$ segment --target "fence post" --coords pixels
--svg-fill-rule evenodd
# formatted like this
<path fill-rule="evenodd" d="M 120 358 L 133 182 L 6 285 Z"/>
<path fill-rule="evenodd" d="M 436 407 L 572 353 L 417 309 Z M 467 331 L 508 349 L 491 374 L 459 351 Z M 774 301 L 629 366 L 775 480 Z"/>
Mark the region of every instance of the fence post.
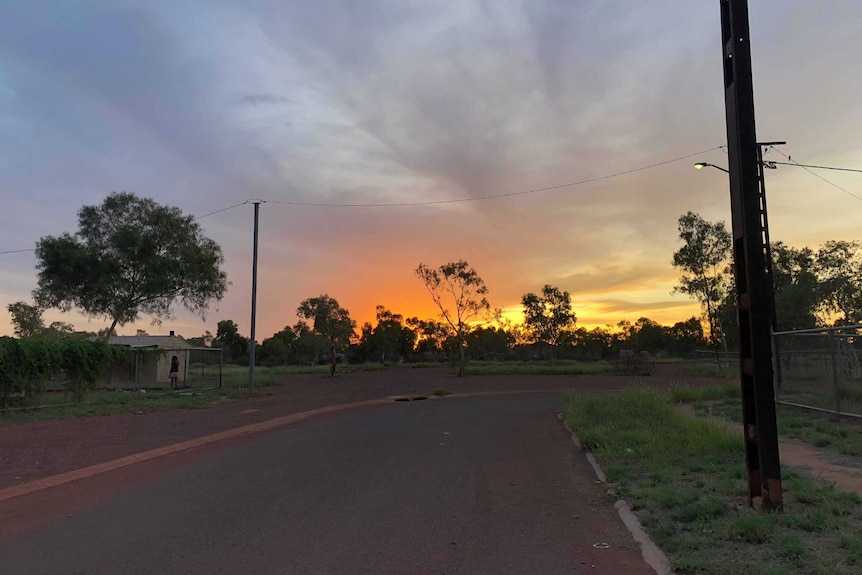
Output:
<path fill-rule="evenodd" d="M 837 362 L 836 343 L 834 332 L 830 332 L 829 336 L 830 338 L 830 347 L 832 367 L 834 396 L 836 413 L 841 414 L 840 402 L 839 383 Z"/>
<path fill-rule="evenodd" d="M 780 395 L 782 383 L 782 378 L 780 354 L 779 335 L 774 332 L 772 334 L 772 351 L 774 390 L 776 399 L 780 399 Z"/>

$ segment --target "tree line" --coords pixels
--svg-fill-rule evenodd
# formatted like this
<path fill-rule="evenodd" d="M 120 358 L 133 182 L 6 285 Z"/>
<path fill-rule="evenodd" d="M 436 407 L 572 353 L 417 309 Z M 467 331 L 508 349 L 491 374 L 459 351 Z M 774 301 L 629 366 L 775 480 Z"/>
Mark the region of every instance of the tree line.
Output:
<path fill-rule="evenodd" d="M 862 242 L 830 239 L 816 249 L 808 247 L 796 248 L 781 241 L 772 242 L 770 247 L 776 331 L 787 331 L 862 323 Z M 721 346 L 734 347 L 738 344 L 736 312 L 736 292 L 732 266 L 732 239 L 723 221 L 711 222 L 693 212 L 687 212 L 678 219 L 679 238 L 684 244 L 673 256 L 672 264 L 682 273 L 675 291 L 688 295 L 701 303 L 709 341 L 716 350 Z"/>
<path fill-rule="evenodd" d="M 435 267 L 421 263 L 413 271 L 439 310 L 438 318 L 407 317 L 378 305 L 375 324 L 358 325 L 336 299 L 324 294 L 301 301 L 295 311 L 300 320 L 261 342 L 260 361 L 267 364 L 329 362 L 333 373 L 339 357 L 353 361 L 410 361 L 450 359 L 462 369 L 469 358 L 547 358 L 551 363 L 560 358 L 604 359 L 623 349 L 683 355 L 705 345 L 704 334 L 713 347 L 735 345 L 736 330 L 734 285 L 730 266 L 731 240 L 723 222 L 709 222 L 691 211 L 679 218 L 678 229 L 683 246 L 673 255 L 672 263 L 682 274 L 675 291 L 691 296 L 703 305 L 703 316 L 665 327 L 647 318 L 591 330 L 579 328 L 569 292 L 550 285 L 521 297 L 525 321 L 517 325 L 505 321 L 488 300 L 489 291 L 479 273 L 462 259 Z M 87 334 L 59 321 L 46 326 L 41 314 L 48 308 L 77 309 L 89 317 L 107 319 L 111 325 L 96 334 L 104 337 L 145 315 L 157 322 L 172 319 L 172 307 L 178 303 L 204 318 L 211 304 L 222 299 L 228 287 L 221 247 L 204 235 L 195 217 L 130 193 L 112 193 L 99 206 L 84 206 L 78 213 L 78 231 L 40 238 L 36 246 L 38 281 L 33 293 L 34 303 L 16 302 L 7 305 L 18 338 L 63 339 Z M 773 276 L 778 330 L 790 330 L 862 322 L 862 250 L 858 241 L 829 241 L 818 249 L 792 247 L 777 241 L 772 246 Z M 218 321 L 217 333 L 190 339 L 195 345 L 216 345 L 225 349 L 229 359 L 240 362 L 247 356 L 249 343 L 232 320 Z"/>

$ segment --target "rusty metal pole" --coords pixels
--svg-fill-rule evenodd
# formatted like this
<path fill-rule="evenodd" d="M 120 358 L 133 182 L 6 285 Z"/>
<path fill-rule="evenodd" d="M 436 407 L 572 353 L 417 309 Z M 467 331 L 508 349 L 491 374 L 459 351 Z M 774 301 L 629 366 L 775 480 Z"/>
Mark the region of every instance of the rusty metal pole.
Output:
<path fill-rule="evenodd" d="M 720 0 L 723 50 L 723 63 L 733 240 L 734 272 L 737 289 L 737 309 L 740 337 L 740 361 L 746 465 L 747 469 L 749 503 L 752 507 L 766 509 L 782 509 L 783 503 L 774 392 L 771 337 L 772 297 L 765 242 L 766 215 L 761 206 L 759 152 L 756 137 L 748 10 L 747 0 Z"/>

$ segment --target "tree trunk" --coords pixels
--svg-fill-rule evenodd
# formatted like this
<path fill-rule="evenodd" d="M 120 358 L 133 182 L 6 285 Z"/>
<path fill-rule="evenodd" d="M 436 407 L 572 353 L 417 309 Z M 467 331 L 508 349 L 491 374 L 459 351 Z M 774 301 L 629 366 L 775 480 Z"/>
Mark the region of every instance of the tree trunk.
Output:
<path fill-rule="evenodd" d="M 118 319 L 114 318 L 112 323 L 106 335 L 106 340 L 108 340 L 114 333 L 114 331 L 118 323 Z"/>
<path fill-rule="evenodd" d="M 458 373 L 458 377 L 463 376 L 465 365 L 465 347 L 463 338 L 459 338 L 459 352 L 460 360 Z"/>
<path fill-rule="evenodd" d="M 337 361 L 336 348 L 333 341 L 331 348 L 331 358 L 330 377 L 334 377 L 335 374 Z"/>
<path fill-rule="evenodd" d="M 721 368 L 720 354 L 716 335 L 718 320 L 715 316 L 709 299 L 707 296 L 706 302 L 708 321 L 710 329 L 710 339 L 711 339 L 716 361 L 717 367 Z"/>

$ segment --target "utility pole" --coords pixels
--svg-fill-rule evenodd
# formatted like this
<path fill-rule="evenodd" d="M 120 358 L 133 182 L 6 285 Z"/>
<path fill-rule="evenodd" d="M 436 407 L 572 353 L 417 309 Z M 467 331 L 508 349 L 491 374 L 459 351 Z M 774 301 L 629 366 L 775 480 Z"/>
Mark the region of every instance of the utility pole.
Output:
<path fill-rule="evenodd" d="M 734 271 L 737 289 L 737 309 L 740 337 L 740 361 L 746 465 L 747 470 L 749 505 L 767 510 L 782 509 L 783 502 L 773 379 L 771 321 L 772 286 L 769 270 L 765 200 L 762 187 L 761 166 L 762 152 L 756 138 L 749 23 L 747 0 L 720 0 L 724 81 L 733 237 Z"/>
<path fill-rule="evenodd" d="M 256 322 L 257 271 L 258 263 L 258 247 L 259 225 L 259 208 L 262 200 L 254 200 L 254 221 L 253 244 L 253 259 L 252 282 L 251 307 L 251 321 L 249 351 L 249 365 L 248 386 L 250 391 L 254 391 L 255 351 Z"/>

